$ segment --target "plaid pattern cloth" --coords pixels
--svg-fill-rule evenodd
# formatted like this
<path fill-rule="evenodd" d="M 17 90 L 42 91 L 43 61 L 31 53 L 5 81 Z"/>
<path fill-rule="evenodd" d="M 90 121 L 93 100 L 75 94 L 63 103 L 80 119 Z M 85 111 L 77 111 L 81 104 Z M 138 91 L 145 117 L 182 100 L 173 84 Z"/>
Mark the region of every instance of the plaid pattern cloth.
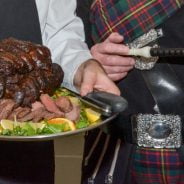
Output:
<path fill-rule="evenodd" d="M 133 155 L 132 174 L 133 178 L 137 180 L 133 183 L 140 184 L 148 183 L 151 184 L 183 184 L 184 182 L 184 163 L 181 159 L 181 157 L 178 152 L 177 150 L 171 149 L 157 149 L 145 148 L 145 149 L 137 147 L 135 154 Z"/>
<path fill-rule="evenodd" d="M 95 0 L 91 7 L 91 17 L 90 17 L 92 25 L 92 35 L 94 42 L 99 42 L 104 40 L 108 37 L 111 32 L 118 32 L 124 36 L 126 43 L 130 42 L 141 35 L 147 32 L 151 29 L 161 24 L 165 20 L 169 17 L 173 15 L 179 8 L 183 6 L 184 0 Z M 173 149 L 159 149 L 141 148 L 137 147 L 134 154 L 132 154 L 133 163 L 131 166 L 131 178 L 135 180 L 131 182 L 131 184 L 135 183 L 136 184 L 184 184 L 184 163 L 179 154 L 177 150 Z M 121 171 L 121 166 L 117 165 L 118 168 L 117 171 Z M 117 183 L 118 184 L 122 183 L 122 180 L 117 182 L 113 182 L 113 184 Z M 117 164 L 118 163 L 125 164 L 119 160 L 118 160 Z"/>
<path fill-rule="evenodd" d="M 184 0 L 95 0 L 91 7 L 91 15 L 90 19 L 92 24 L 92 38 L 95 43 L 102 41 L 109 36 L 110 32 L 118 32 L 123 35 L 125 39 L 125 43 L 130 42 L 144 33 L 160 24 L 166 19 L 175 13 L 177 9 L 178 9 L 184 4 Z"/>

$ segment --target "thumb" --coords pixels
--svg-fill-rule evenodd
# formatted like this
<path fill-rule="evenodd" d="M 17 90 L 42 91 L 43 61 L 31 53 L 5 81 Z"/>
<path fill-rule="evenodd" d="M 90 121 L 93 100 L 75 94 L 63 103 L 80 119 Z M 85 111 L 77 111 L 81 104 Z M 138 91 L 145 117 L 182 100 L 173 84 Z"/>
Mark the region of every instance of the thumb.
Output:
<path fill-rule="evenodd" d="M 82 80 L 80 92 L 81 96 L 84 96 L 93 91 L 94 86 L 96 81 L 96 73 L 88 71 L 88 74 L 87 71 L 85 71 L 83 75 L 83 79 Z"/>

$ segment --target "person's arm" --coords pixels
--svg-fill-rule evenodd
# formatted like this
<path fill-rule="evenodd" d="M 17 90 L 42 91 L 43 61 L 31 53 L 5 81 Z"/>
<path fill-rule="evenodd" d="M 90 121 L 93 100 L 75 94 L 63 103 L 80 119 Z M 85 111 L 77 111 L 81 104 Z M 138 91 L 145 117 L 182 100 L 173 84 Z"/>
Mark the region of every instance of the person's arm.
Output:
<path fill-rule="evenodd" d="M 91 49 L 91 52 L 92 56 L 100 62 L 104 68 L 109 77 L 114 81 L 120 80 L 121 79 L 125 77 L 131 69 L 133 69 L 135 62 L 133 58 L 132 57 L 128 57 L 126 56 L 128 53 L 129 48 L 123 44 L 123 36 L 117 33 L 112 33 L 105 41 L 94 45 Z"/>
<path fill-rule="evenodd" d="M 69 88 L 74 90 L 73 82 L 75 73 L 78 68 L 83 62 L 92 58 L 84 41 L 84 36 L 83 25 L 80 19 L 75 16 L 76 0 L 50 0 L 50 2 L 48 5 L 47 14 L 45 14 L 46 18 L 45 26 L 42 30 L 42 34 L 43 44 L 50 48 L 52 54 L 52 58 L 53 62 L 57 63 L 63 67 L 64 73 L 64 80 L 63 85 Z M 42 7 L 46 9 L 44 3 L 37 1 Z M 42 11 L 41 8 L 37 11 Z"/>
<path fill-rule="evenodd" d="M 84 33 L 83 26 L 82 22 L 80 18 L 76 17 L 75 13 L 76 5 L 76 0 L 48 0 L 42 1 L 36 0 L 37 4 L 41 25 L 43 44 L 47 46 L 51 49 L 52 57 L 53 61 L 61 65 L 64 71 L 64 78 L 63 85 L 75 91 L 74 82 L 77 87 L 81 88 L 81 94 L 84 95 L 94 89 L 101 90 L 105 90 L 116 94 L 120 94 L 118 89 L 107 76 L 101 67 L 96 61 L 90 60 L 92 57 L 88 48 L 84 41 Z M 103 78 L 106 81 L 102 83 L 102 81 L 99 77 Z M 108 90 L 106 86 L 110 88 Z M 109 84 L 105 86 L 104 84 Z"/>

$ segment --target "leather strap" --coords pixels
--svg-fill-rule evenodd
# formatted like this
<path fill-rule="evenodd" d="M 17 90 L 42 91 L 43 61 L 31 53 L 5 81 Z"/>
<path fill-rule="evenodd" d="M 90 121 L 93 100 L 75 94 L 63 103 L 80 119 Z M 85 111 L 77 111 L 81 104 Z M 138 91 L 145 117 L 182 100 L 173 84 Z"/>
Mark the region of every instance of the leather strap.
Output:
<path fill-rule="evenodd" d="M 160 113 L 165 114 L 174 114 L 183 115 L 184 111 L 183 112 L 184 102 L 184 86 L 183 63 L 183 59 L 175 57 L 171 58 L 160 58 L 158 62 L 152 70 L 146 71 L 141 72 L 142 75 L 147 86 L 160 110 Z M 166 21 L 158 28 L 162 28 L 164 36 L 158 39 L 158 44 L 162 47 L 172 47 L 170 48 L 177 47 L 183 47 L 184 38 L 182 33 L 183 27 L 183 23 L 182 21 L 184 17 L 184 7 L 182 7 L 175 15 L 171 17 Z"/>
<path fill-rule="evenodd" d="M 146 71 L 142 71 L 142 75 L 148 88 L 150 91 L 155 101 L 158 106 L 160 113 L 165 114 L 171 114 L 169 113 L 182 115 L 183 113 L 184 99 L 184 92 L 183 87 L 178 78 L 175 72 L 171 67 L 170 64 L 166 64 L 158 63 L 152 70 Z"/>

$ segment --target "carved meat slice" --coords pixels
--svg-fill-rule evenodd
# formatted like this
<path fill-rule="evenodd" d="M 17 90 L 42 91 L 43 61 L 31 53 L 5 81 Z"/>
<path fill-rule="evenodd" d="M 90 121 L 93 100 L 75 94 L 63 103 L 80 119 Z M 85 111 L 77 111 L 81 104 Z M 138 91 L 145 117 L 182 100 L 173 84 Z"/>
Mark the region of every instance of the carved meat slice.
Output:
<path fill-rule="evenodd" d="M 40 97 L 40 99 L 43 104 L 48 111 L 51 112 L 58 114 L 62 115 L 61 116 L 61 118 L 64 114 L 64 113 L 60 111 L 58 107 L 57 107 L 55 103 L 52 99 L 48 94 L 42 94 Z"/>
<path fill-rule="evenodd" d="M 40 107 L 44 107 L 44 106 L 41 102 L 37 101 L 33 103 L 32 103 L 31 107 L 32 105 L 32 111 L 34 111 L 40 108 Z"/>
<path fill-rule="evenodd" d="M 55 100 L 56 105 L 58 106 L 61 111 L 66 113 L 70 112 L 73 108 L 72 104 L 69 98 L 64 96 L 61 96 Z"/>
<path fill-rule="evenodd" d="M 0 119 L 0 120 L 5 119 L 7 119 L 10 114 L 15 106 L 16 105 L 14 101 L 10 99 L 8 99 L 3 103 L 1 104 Z"/>
<path fill-rule="evenodd" d="M 73 104 L 73 108 L 72 111 L 71 111 L 67 113 L 65 113 L 65 118 L 69 119 L 70 120 L 75 122 L 75 121 L 79 120 L 80 116 L 80 106 L 78 105 Z"/>

